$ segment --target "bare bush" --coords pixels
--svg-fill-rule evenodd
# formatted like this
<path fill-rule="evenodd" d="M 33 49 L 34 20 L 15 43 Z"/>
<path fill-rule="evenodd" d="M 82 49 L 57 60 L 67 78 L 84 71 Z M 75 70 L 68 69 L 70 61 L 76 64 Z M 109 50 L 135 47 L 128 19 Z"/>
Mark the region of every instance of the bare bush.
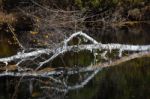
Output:
<path fill-rule="evenodd" d="M 22 13 L 31 18 L 34 22 L 34 27 L 33 31 L 30 31 L 31 36 L 30 34 L 29 38 L 31 38 L 32 42 L 36 43 L 38 47 L 39 46 L 52 47 L 57 46 L 57 43 L 61 43 L 59 42 L 66 38 L 70 35 L 70 33 L 81 30 L 82 27 L 81 24 L 82 23 L 84 19 L 82 16 L 83 13 L 80 11 L 75 11 L 77 10 L 72 11 L 68 10 L 67 11 L 60 9 L 54 9 L 50 7 L 45 5 L 45 6 L 42 5 L 33 0 L 32 1 L 33 5 L 29 7 L 22 8 L 18 7 L 18 8 Z"/>

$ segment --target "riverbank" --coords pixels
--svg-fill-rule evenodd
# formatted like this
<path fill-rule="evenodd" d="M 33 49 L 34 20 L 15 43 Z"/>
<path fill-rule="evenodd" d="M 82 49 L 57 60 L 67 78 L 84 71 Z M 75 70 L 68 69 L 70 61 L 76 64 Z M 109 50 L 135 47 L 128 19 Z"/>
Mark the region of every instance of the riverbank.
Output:
<path fill-rule="evenodd" d="M 13 33 L 15 33 L 18 40 L 10 40 L 11 43 L 19 43 L 16 41 L 21 41 L 19 42 L 25 46 L 23 47 L 51 47 L 55 45 L 50 42 L 53 42 L 58 43 L 71 33 L 78 31 L 92 31 L 94 32 L 96 30 L 92 30 L 98 28 L 102 29 L 106 27 L 116 28 L 117 27 L 121 28 L 125 26 L 128 27 L 135 26 L 133 25 L 144 23 L 149 24 L 150 20 L 150 4 L 149 0 L 113 0 L 105 1 L 107 0 L 90 0 L 86 1 L 82 0 L 68 0 L 70 1 L 65 0 L 59 1 L 61 0 L 52 0 L 48 1 L 48 0 L 43 1 L 39 0 L 33 1 L 35 0 L 14 0 L 16 1 L 8 0 L 1 0 L 0 3 L 1 7 L 0 8 L 0 29 L 3 33 L 8 34 L 14 37 Z"/>

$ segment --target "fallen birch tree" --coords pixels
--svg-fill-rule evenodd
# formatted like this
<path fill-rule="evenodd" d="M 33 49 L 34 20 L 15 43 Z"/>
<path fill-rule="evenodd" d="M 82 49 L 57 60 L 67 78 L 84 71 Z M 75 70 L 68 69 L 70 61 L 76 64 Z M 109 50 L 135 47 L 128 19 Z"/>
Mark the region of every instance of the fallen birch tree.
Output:
<path fill-rule="evenodd" d="M 53 82 L 58 83 L 63 86 L 61 86 L 61 88 L 57 86 L 58 87 L 51 86 L 53 87 L 41 87 L 44 88 L 50 88 L 59 91 L 64 92 L 81 88 L 85 86 L 101 69 L 112 66 L 115 66 L 127 61 L 137 58 L 143 57 L 146 56 L 150 56 L 150 45 L 138 45 L 118 44 L 103 44 L 98 42 L 94 39 L 86 34 L 82 32 L 79 32 L 72 34 L 69 38 L 60 43 L 58 48 L 52 49 L 35 49 L 32 51 L 28 52 L 24 50 L 21 52 L 19 52 L 15 55 L 8 57 L 0 58 L 0 63 L 4 64 L 1 66 L 0 70 L 2 70 L 0 73 L 0 77 L 5 76 L 22 77 L 27 77 L 38 78 L 36 77 L 50 78 Z M 86 67 L 83 67 L 77 66 L 77 68 L 66 67 L 58 70 L 57 68 L 47 67 L 43 68 L 43 66 L 57 57 L 61 55 L 70 51 L 77 52 L 81 51 L 83 50 L 90 50 L 88 51 L 97 50 L 102 51 L 102 53 L 99 53 L 103 59 L 107 60 L 106 59 L 108 53 L 113 53 L 112 50 L 117 50 L 118 52 L 117 54 L 118 58 L 110 61 L 104 62 L 97 63 Z M 86 73 L 89 72 L 89 76 L 83 78 L 82 82 L 73 86 L 68 85 L 67 82 L 61 80 L 57 78 L 57 76 L 64 75 L 72 75 L 80 73 Z M 35 69 L 30 68 L 30 69 L 21 66 L 22 63 L 27 61 L 29 60 L 33 61 L 38 58 L 44 54 L 48 55 L 48 58 L 43 61 L 40 61 Z M 85 39 L 91 42 L 91 44 L 87 44 L 69 45 L 69 43 L 73 38 L 77 38 L 75 37 L 80 37 Z M 127 51 L 132 52 L 133 54 L 125 56 L 122 54 Z M 16 62 L 15 63 L 14 65 L 9 64 L 12 62 Z M 10 69 L 10 67 L 12 68 L 14 69 Z"/>

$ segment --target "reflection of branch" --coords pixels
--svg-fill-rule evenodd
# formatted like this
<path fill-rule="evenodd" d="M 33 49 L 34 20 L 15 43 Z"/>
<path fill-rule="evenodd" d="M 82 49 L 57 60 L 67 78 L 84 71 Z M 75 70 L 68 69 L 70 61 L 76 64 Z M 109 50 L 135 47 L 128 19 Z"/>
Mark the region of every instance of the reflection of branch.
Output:
<path fill-rule="evenodd" d="M 4 72 L 0 73 L 0 77 L 7 76 L 11 76 L 15 77 L 13 76 L 22 77 L 30 77 L 37 78 L 41 77 L 43 78 L 47 78 L 51 79 L 54 83 L 54 87 L 53 84 L 49 87 L 50 86 L 42 87 L 40 88 L 55 90 L 59 92 L 68 92 L 70 90 L 74 90 L 82 88 L 86 85 L 87 85 L 88 82 L 95 77 L 95 76 L 101 69 L 106 68 L 111 66 L 115 66 L 127 61 L 137 58 L 148 56 L 150 56 L 150 52 L 141 52 L 139 53 L 134 54 L 127 56 L 123 57 L 117 60 L 110 63 L 108 62 L 104 63 L 100 63 L 93 66 L 83 67 L 84 68 L 79 68 L 77 71 L 71 68 L 64 71 L 65 70 L 58 70 L 60 71 L 53 69 L 48 70 L 50 71 L 46 70 L 48 71 L 34 71 L 30 72 L 32 71 L 26 72 Z M 80 83 L 75 85 L 70 86 L 66 84 L 64 87 L 63 84 L 61 80 L 62 79 L 57 79 L 58 75 L 64 74 L 64 73 L 68 75 L 72 75 L 75 74 L 83 72 L 86 72 L 84 73 L 91 72 L 93 73 L 86 78 Z M 55 87 L 55 83 L 59 85 L 58 86 L 56 85 Z M 51 83 L 50 81 L 49 83 Z"/>
<path fill-rule="evenodd" d="M 86 79 L 80 84 L 72 86 L 68 86 L 67 89 L 69 90 L 73 90 L 78 89 L 84 87 L 94 76 L 95 78 L 95 75 L 99 72 L 100 68 L 96 70 L 89 76 L 88 77 L 87 79 Z"/>
<path fill-rule="evenodd" d="M 43 87 L 41 88 L 47 89 L 51 89 L 55 90 L 59 92 L 68 92 L 70 90 L 74 90 L 82 88 L 86 85 L 87 85 L 88 82 L 94 77 L 95 77 L 95 76 L 101 69 L 100 68 L 98 69 L 93 71 L 93 73 L 85 79 L 83 80 L 85 81 L 83 81 L 79 84 L 71 86 L 66 85 L 65 88 L 53 87 L 49 87 L 45 86 L 47 87 Z"/>
<path fill-rule="evenodd" d="M 68 74 L 70 74 L 82 72 L 87 72 L 92 71 L 94 72 L 83 81 L 79 84 L 71 86 L 67 86 L 63 88 L 57 87 L 51 87 L 45 86 L 47 87 L 43 87 L 41 88 L 47 89 L 51 89 L 61 92 L 68 92 L 70 90 L 74 90 L 82 88 L 86 85 L 87 85 L 88 82 L 94 77 L 95 77 L 95 76 L 99 71 L 100 70 L 107 67 L 111 66 L 115 66 L 127 61 L 131 60 L 135 58 L 138 58 L 146 56 L 150 56 L 150 52 L 140 52 L 142 53 L 138 53 L 128 56 L 124 57 L 115 61 L 111 63 L 107 62 L 102 64 L 100 63 L 101 64 L 97 64 L 94 66 L 85 67 L 76 72 L 70 71 L 68 71 Z"/>
<path fill-rule="evenodd" d="M 23 78 L 23 75 L 19 80 L 16 86 L 15 85 L 15 90 L 13 94 L 12 99 L 16 99 L 18 91 L 19 91 L 19 87 Z"/>

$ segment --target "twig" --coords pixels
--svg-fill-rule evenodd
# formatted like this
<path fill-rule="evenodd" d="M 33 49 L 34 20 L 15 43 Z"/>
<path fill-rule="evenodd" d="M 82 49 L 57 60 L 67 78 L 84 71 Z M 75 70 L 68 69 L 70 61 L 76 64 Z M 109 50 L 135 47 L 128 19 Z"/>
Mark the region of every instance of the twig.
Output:
<path fill-rule="evenodd" d="M 19 46 L 24 50 L 25 48 L 20 42 L 17 37 L 11 25 L 7 23 L 8 25 L 8 27 L 13 35 L 15 40 L 16 40 Z"/>

